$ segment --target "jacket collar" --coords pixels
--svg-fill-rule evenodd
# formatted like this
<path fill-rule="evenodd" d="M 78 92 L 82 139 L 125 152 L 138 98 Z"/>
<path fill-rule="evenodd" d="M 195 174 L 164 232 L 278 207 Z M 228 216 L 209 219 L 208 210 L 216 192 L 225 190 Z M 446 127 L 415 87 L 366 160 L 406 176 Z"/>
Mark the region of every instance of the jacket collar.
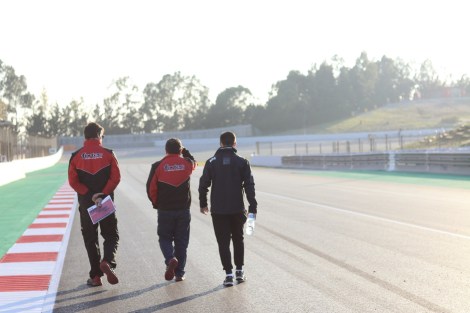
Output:
<path fill-rule="evenodd" d="M 98 138 L 92 138 L 90 139 L 86 139 L 84 142 L 84 146 L 87 147 L 98 146 L 102 146 L 102 140 Z"/>
<path fill-rule="evenodd" d="M 234 153 L 238 153 L 237 152 L 236 148 L 232 147 L 228 147 L 230 146 L 226 147 L 221 147 L 215 152 L 217 153 L 221 153 L 225 151 L 230 151 Z"/>

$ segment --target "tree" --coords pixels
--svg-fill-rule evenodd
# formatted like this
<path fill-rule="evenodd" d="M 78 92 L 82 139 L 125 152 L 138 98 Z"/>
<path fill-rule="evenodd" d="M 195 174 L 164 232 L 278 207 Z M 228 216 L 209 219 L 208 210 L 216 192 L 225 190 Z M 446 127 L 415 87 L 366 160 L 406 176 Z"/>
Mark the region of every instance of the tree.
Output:
<path fill-rule="evenodd" d="M 437 97 L 441 96 L 440 92 L 442 87 L 444 86 L 444 83 L 440 81 L 439 77 L 432 64 L 431 60 L 425 60 L 421 65 L 418 73 L 415 79 L 417 85 L 420 92 L 422 98 L 428 98 Z"/>
<path fill-rule="evenodd" d="M 48 137 L 52 136 L 51 135 L 48 128 L 47 110 L 48 100 L 47 94 L 43 89 L 40 99 L 32 104 L 32 116 L 29 117 L 26 126 L 26 130 L 29 135 Z"/>
<path fill-rule="evenodd" d="M 87 125 L 88 117 L 87 113 L 83 111 L 83 99 L 78 100 L 72 100 L 69 105 L 62 110 L 62 116 L 61 123 L 67 126 L 65 134 L 68 136 L 81 136 L 82 134 L 83 128 Z"/>
<path fill-rule="evenodd" d="M 68 121 L 63 119 L 62 113 L 58 104 L 56 102 L 51 109 L 51 112 L 47 122 L 48 126 L 48 131 L 51 137 L 56 136 L 63 136 L 67 135 Z"/>
<path fill-rule="evenodd" d="M 333 71 L 333 67 L 325 62 L 324 61 L 317 70 L 311 70 L 307 78 L 309 82 L 308 87 L 309 101 L 307 111 L 307 120 L 306 125 L 310 126 L 327 122 L 336 119 L 342 115 L 341 110 L 338 106 L 340 105 L 337 83 Z"/>
<path fill-rule="evenodd" d="M 121 134 L 126 133 L 139 132 L 141 128 L 138 122 L 139 118 L 137 115 L 138 111 L 138 88 L 134 85 L 130 85 L 129 77 L 122 77 L 112 82 L 111 95 L 103 100 L 103 106 L 96 105 L 94 112 L 95 120 L 101 124 L 108 134 Z"/>
<path fill-rule="evenodd" d="M 145 87 L 143 91 L 143 96 L 144 100 L 142 105 L 138 110 L 142 125 L 142 129 L 145 133 L 149 133 L 156 132 L 162 129 L 163 125 L 159 122 L 158 117 L 157 106 L 156 104 L 158 100 L 158 87 L 156 83 L 148 83 Z"/>
<path fill-rule="evenodd" d="M 14 123 L 15 127 L 15 131 L 18 131 L 20 125 L 19 116 L 19 111 L 23 108 L 30 108 L 34 100 L 34 96 L 28 92 L 27 88 L 26 79 L 24 75 L 17 76 L 13 67 L 9 66 L 2 66 L 2 81 L 1 85 L 2 89 L 2 102 L 6 104 L 7 108 L 7 114 L 11 116 L 11 118 Z"/>
<path fill-rule="evenodd" d="M 273 87 L 272 96 L 268 101 L 267 106 L 265 111 L 266 115 L 262 120 L 258 120 L 256 125 L 260 130 L 268 131 L 296 129 L 300 127 L 307 127 L 307 122 L 306 113 L 308 109 L 309 97 L 307 86 L 308 82 L 306 76 L 297 71 L 291 71 L 285 80 L 277 82 Z"/>
<path fill-rule="evenodd" d="M 369 61 L 368 57 L 366 52 L 362 52 L 360 56 L 356 61 L 355 66 L 350 70 L 351 76 L 351 83 L 352 83 L 355 96 L 354 97 L 354 102 L 357 106 L 357 111 L 368 111 L 377 107 L 374 101 L 374 94 L 378 76 L 377 64 Z"/>
<path fill-rule="evenodd" d="M 250 90 L 242 86 L 232 87 L 226 89 L 217 96 L 215 104 L 209 108 L 206 118 L 205 126 L 209 128 L 214 128 L 241 124 L 245 122 L 245 117 L 244 113 L 249 105 L 253 105 L 253 97 Z"/>
<path fill-rule="evenodd" d="M 144 103 L 140 110 L 144 120 L 144 129 L 147 133 L 149 130 L 156 131 L 169 131 L 187 129 L 197 129 L 203 126 L 202 119 L 207 112 L 209 105 L 208 88 L 200 83 L 200 81 L 194 76 L 183 76 L 179 71 L 172 75 L 168 74 L 163 76 L 161 80 L 157 83 L 151 83 L 147 84 L 144 90 Z"/>

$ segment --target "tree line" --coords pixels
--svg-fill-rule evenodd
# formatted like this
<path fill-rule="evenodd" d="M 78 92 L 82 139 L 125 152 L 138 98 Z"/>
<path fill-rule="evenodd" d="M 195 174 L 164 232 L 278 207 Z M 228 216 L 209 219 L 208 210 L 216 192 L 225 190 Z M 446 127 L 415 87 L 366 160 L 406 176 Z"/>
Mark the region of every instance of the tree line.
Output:
<path fill-rule="evenodd" d="M 89 121 L 96 121 L 104 126 L 107 134 L 132 134 L 182 130 L 195 130 L 245 124 L 251 124 L 262 133 L 273 133 L 316 126 L 372 110 L 390 103 L 443 96 L 445 92 L 457 90 L 461 95 L 470 94 L 470 80 L 467 74 L 455 80 L 441 78 L 428 59 L 416 69 L 401 59 L 394 59 L 384 56 L 379 60 L 370 60 L 366 52 L 362 52 L 352 67 L 345 66 L 343 60 L 337 56 L 311 68 L 304 74 L 299 71 L 291 71 L 284 80 L 273 83 L 267 103 L 257 103 L 249 88 L 242 86 L 228 87 L 217 96 L 214 104 L 209 99 L 209 89 L 196 76 L 186 76 L 179 72 L 164 75 L 158 82 L 148 82 L 142 90 L 130 83 L 129 77 L 122 77 L 114 80 L 109 96 L 93 106 L 84 103 L 83 99 L 73 100 L 68 104 L 49 103 L 46 90 L 37 96 L 28 91 L 26 79 L 23 75 L 17 75 L 13 67 L 0 61 L 0 120 L 9 120 L 17 132 L 23 131 L 30 135 L 49 137 L 62 136 L 80 136 L 84 125 Z"/>

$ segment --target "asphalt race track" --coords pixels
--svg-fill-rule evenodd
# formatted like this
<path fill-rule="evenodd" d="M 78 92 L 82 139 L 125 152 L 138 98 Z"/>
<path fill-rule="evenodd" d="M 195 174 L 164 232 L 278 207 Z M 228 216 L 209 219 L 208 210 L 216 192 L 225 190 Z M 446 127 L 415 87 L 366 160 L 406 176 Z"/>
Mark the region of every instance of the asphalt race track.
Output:
<path fill-rule="evenodd" d="M 202 166 L 197 169 L 192 178 L 192 221 L 185 282 L 166 282 L 163 276 L 165 268 L 156 233 L 156 214 L 146 196 L 145 185 L 151 163 L 161 158 L 150 150 L 142 154 L 117 152 L 123 178 L 116 192 L 120 237 L 117 273 L 121 283 L 110 286 L 105 280 L 102 287 L 89 288 L 85 285 L 89 268 L 80 230 L 78 214 L 75 218 L 56 300 L 54 312 L 322 312 L 470 312 L 470 235 L 469 182 L 383 174 L 336 173 L 259 168 L 253 168 L 259 206 L 259 212 L 254 236 L 245 236 L 245 268 L 248 282 L 228 288 L 221 286 L 224 276 L 210 217 L 199 213 L 197 186 Z M 208 152 L 194 155 L 201 161 L 210 156 Z"/>

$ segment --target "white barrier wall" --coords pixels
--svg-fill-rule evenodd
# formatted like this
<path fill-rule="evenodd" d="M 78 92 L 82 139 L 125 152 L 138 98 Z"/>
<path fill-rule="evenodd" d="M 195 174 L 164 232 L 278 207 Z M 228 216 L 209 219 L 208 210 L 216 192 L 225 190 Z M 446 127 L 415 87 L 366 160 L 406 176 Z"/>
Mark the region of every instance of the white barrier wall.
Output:
<path fill-rule="evenodd" d="M 0 162 L 0 185 L 1 186 L 20 179 L 25 178 L 26 174 L 32 172 L 50 167 L 54 165 L 61 159 L 63 152 L 63 148 L 61 147 L 58 152 L 52 155 L 44 157 L 32 158 L 26 159 L 16 160 L 9 162 Z"/>
<path fill-rule="evenodd" d="M 253 155 L 249 158 L 250 162 L 250 165 L 254 166 L 267 167 L 282 167 L 282 157 L 280 156 L 265 156 Z"/>

